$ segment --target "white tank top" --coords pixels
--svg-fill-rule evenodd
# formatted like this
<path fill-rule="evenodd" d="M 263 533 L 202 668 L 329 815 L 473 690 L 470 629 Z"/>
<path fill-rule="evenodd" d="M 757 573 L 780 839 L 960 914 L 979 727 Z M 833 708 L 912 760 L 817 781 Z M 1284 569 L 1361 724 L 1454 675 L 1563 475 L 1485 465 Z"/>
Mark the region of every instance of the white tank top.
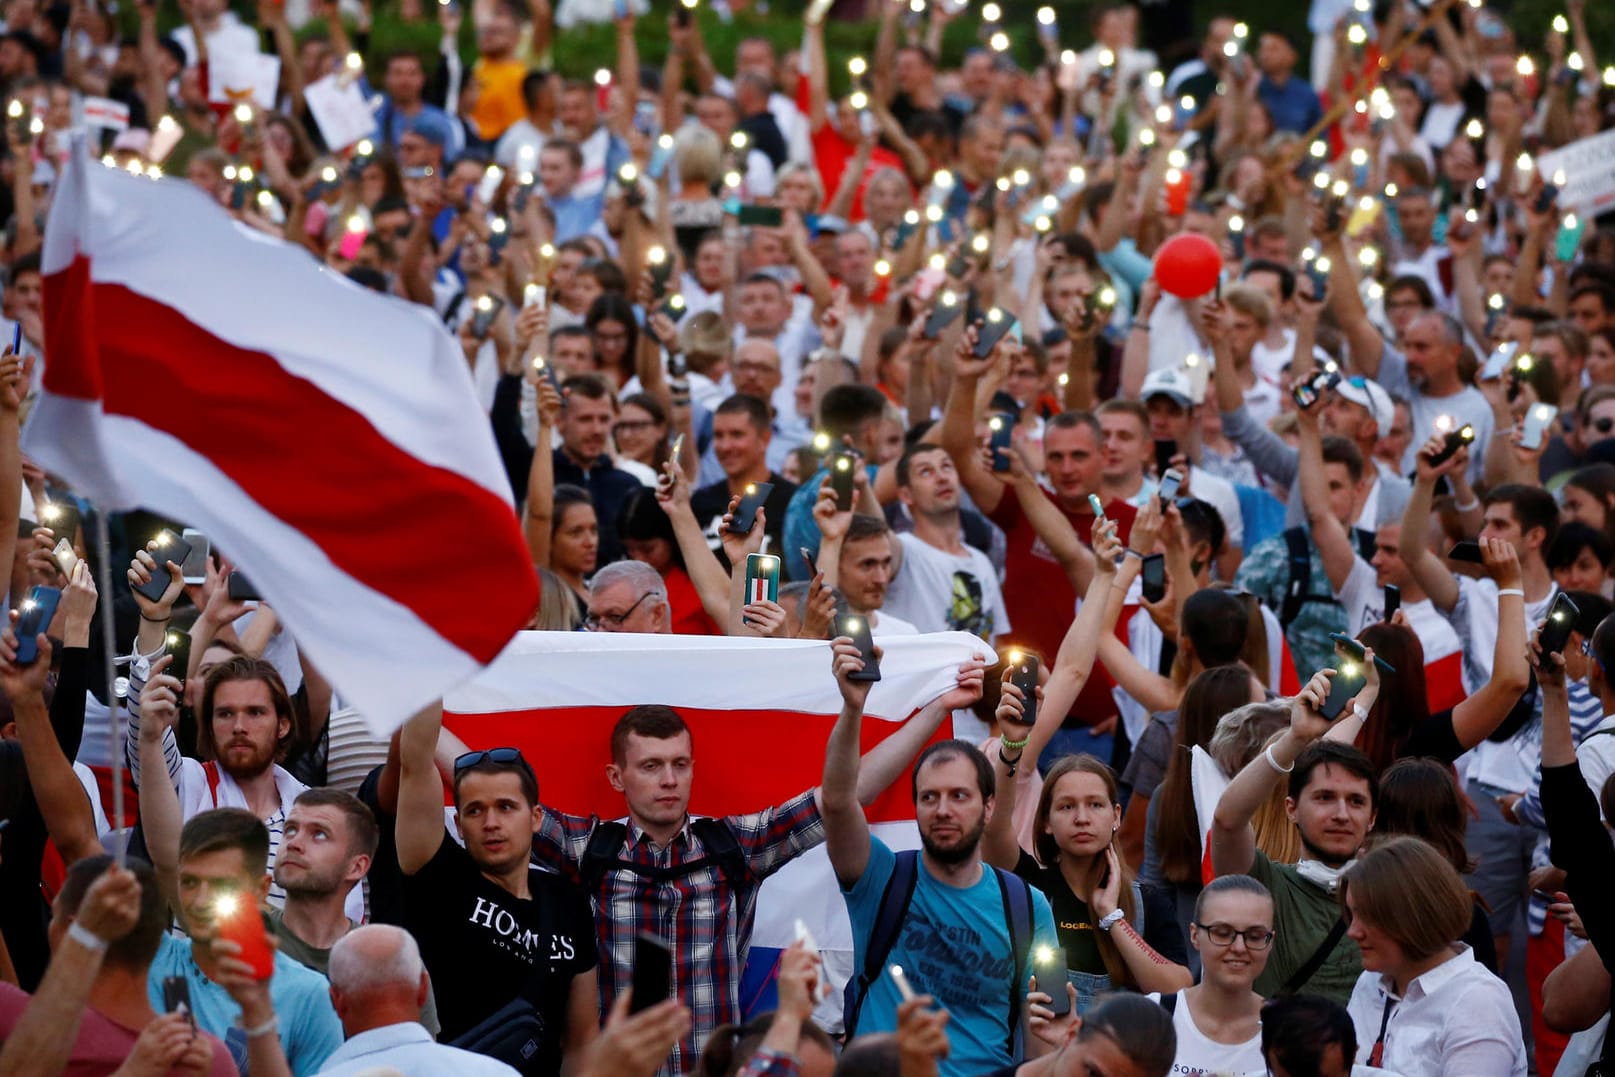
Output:
<path fill-rule="evenodd" d="M 1231 1045 L 1214 1042 L 1200 1031 L 1191 1016 L 1189 1003 L 1184 995 L 1178 994 L 1173 1016 L 1177 1040 L 1176 1053 L 1171 1073 L 1175 1077 L 1265 1077 L 1267 1069 L 1261 1053 L 1261 1032 L 1242 1044 Z"/>

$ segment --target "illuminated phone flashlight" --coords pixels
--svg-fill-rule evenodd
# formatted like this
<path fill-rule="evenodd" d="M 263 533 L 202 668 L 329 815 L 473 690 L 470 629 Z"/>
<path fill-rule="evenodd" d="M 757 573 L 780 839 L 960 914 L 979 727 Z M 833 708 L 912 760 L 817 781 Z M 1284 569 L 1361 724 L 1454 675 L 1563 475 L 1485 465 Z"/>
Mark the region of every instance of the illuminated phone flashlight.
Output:
<path fill-rule="evenodd" d="M 1229 40 L 1224 43 L 1223 50 L 1225 57 L 1231 59 L 1237 56 L 1239 52 L 1239 46 L 1235 41 Z"/>
<path fill-rule="evenodd" d="M 547 242 L 541 245 L 539 253 L 541 258 L 548 260 L 554 258 L 556 253 L 555 248 L 551 243 Z"/>
<path fill-rule="evenodd" d="M 1054 952 L 1052 948 L 1046 945 L 1041 945 L 1036 948 L 1034 958 L 1037 965 L 1047 965 L 1054 959 Z M 1018 656 L 1012 660 L 1019 662 Z"/>
<path fill-rule="evenodd" d="M 227 919 L 234 915 L 239 907 L 238 898 L 232 894 L 224 894 L 216 898 L 213 903 L 213 911 L 216 917 Z"/>
<path fill-rule="evenodd" d="M 1562 622 L 1567 619 L 1568 615 L 1565 611 L 1556 608 L 1551 615 L 1552 619 L 1558 622 Z"/>
<path fill-rule="evenodd" d="M 1188 168 L 1188 155 L 1181 149 L 1175 148 L 1169 152 L 1167 160 L 1169 167 L 1180 171 Z"/>
<path fill-rule="evenodd" d="M 876 276 L 884 278 L 891 276 L 892 268 L 887 259 L 881 258 L 874 263 L 873 270 Z"/>
<path fill-rule="evenodd" d="M 21 605 L 21 610 L 28 611 L 37 608 L 37 603 L 31 599 L 25 599 Z"/>
<path fill-rule="evenodd" d="M 699 0 L 681 0 L 682 6 L 689 11 L 694 11 L 699 5 Z"/>
<path fill-rule="evenodd" d="M 1331 268 L 1331 260 L 1326 256 L 1319 256 L 1315 259 L 1314 266 L 1317 272 L 1323 274 L 1327 274 Z"/>
<path fill-rule="evenodd" d="M 685 300 L 681 294 L 676 293 L 669 295 L 666 301 L 668 308 L 675 312 L 682 311 L 685 307 Z"/>
<path fill-rule="evenodd" d="M 327 166 L 321 170 L 321 180 L 326 183 L 334 183 L 338 177 L 338 170 L 332 166 Z"/>
<path fill-rule="evenodd" d="M 1539 404 L 1534 408 L 1535 416 L 1539 422 L 1545 423 L 1551 420 L 1555 415 L 1555 409 L 1551 405 L 1543 404 Z"/>
<path fill-rule="evenodd" d="M 979 233 L 972 238 L 971 245 L 972 251 L 978 255 L 987 253 L 990 247 L 990 237 L 984 233 Z"/>
<path fill-rule="evenodd" d="M 929 268 L 942 272 L 946 270 L 947 264 L 947 258 L 942 252 L 936 252 L 931 255 L 928 261 Z"/>
<path fill-rule="evenodd" d="M 524 288 L 524 306 L 531 306 L 536 305 L 542 301 L 545 291 L 544 287 L 535 283 L 527 283 Z"/>
<path fill-rule="evenodd" d="M 238 168 L 237 175 L 238 180 L 243 183 L 252 183 L 255 179 L 255 171 L 249 166 L 243 165 Z"/>
<path fill-rule="evenodd" d="M 600 68 L 595 71 L 593 78 L 597 87 L 603 88 L 609 85 L 611 81 L 611 72 L 605 68 Z"/>
<path fill-rule="evenodd" d="M 660 266 L 666 263 L 667 256 L 665 248 L 659 245 L 650 247 L 646 254 L 647 262 L 653 266 Z"/>
<path fill-rule="evenodd" d="M 245 125 L 250 123 L 252 119 L 252 109 L 250 105 L 244 104 L 240 104 L 235 107 L 233 113 L 234 119 L 238 124 Z"/>
<path fill-rule="evenodd" d="M 1602 80 L 1605 86 L 1615 87 L 1615 65 L 1605 67 L 1602 73 Z"/>
<path fill-rule="evenodd" d="M 1345 179 L 1335 181 L 1331 188 L 1331 193 L 1337 198 L 1343 199 L 1350 191 L 1350 185 Z"/>
<path fill-rule="evenodd" d="M 1153 147 L 1156 141 L 1155 132 L 1151 129 L 1146 127 L 1140 130 L 1138 140 L 1140 145 L 1145 148 Z"/>
<path fill-rule="evenodd" d="M 1174 117 L 1172 106 L 1165 104 L 1156 107 L 1155 114 L 1156 123 L 1164 125 L 1170 123 Z"/>
<path fill-rule="evenodd" d="M 258 205 L 265 210 L 269 210 L 275 201 L 270 191 L 264 189 L 258 193 L 257 198 Z M 139 167 L 137 162 L 135 169 L 138 173 Z"/>
<path fill-rule="evenodd" d="M 507 225 L 504 219 L 500 218 L 494 218 L 489 223 L 490 232 L 497 236 L 505 234 L 507 230 Z"/>
<path fill-rule="evenodd" d="M 233 182 L 237 179 L 237 167 L 231 164 L 227 164 L 222 170 L 222 175 L 225 180 Z"/>
<path fill-rule="evenodd" d="M 732 148 L 737 151 L 743 152 L 749 147 L 749 137 L 744 131 L 736 131 L 731 134 L 729 141 Z"/>
<path fill-rule="evenodd" d="M 1245 222 L 1242 216 L 1235 214 L 1228 219 L 1228 228 L 1231 233 L 1242 233 L 1245 226 Z"/>
<path fill-rule="evenodd" d="M 1300 257 L 1303 262 L 1310 263 L 1316 259 L 1318 251 L 1313 247 L 1307 247 L 1301 251 Z"/>
<path fill-rule="evenodd" d="M 869 102 L 868 95 L 860 90 L 849 95 L 848 102 L 849 106 L 856 111 L 862 111 L 867 109 Z"/>
<path fill-rule="evenodd" d="M 1567 18 L 1562 14 L 1554 16 L 1551 24 L 1554 32 L 1562 34 L 1568 33 L 1570 28 Z"/>
<path fill-rule="evenodd" d="M 1147 75 L 1146 80 L 1148 84 L 1152 89 L 1159 90 L 1163 88 L 1165 83 L 1164 74 L 1158 70 L 1153 70 Z"/>
<path fill-rule="evenodd" d="M 474 305 L 478 313 L 487 313 L 491 311 L 494 305 L 491 297 L 487 295 L 483 295 L 476 300 Z"/>
<path fill-rule="evenodd" d="M 828 451 L 831 443 L 830 436 L 825 432 L 816 432 L 813 438 L 812 443 L 814 450 L 821 455 Z"/>
<path fill-rule="evenodd" d="M 374 144 L 368 139 L 362 139 L 355 145 L 355 150 L 356 156 L 363 158 L 371 157 L 374 153 Z"/>
<path fill-rule="evenodd" d="M 1057 384 L 1062 388 L 1066 387 L 1069 383 L 1070 377 L 1068 373 L 1062 372 L 1057 379 Z"/>
<path fill-rule="evenodd" d="M 1002 310 L 995 306 L 988 311 L 985 316 L 986 321 L 990 323 L 996 324 L 1002 321 L 1004 316 Z"/>
<path fill-rule="evenodd" d="M 30 121 L 29 127 L 30 133 L 36 136 L 42 134 L 44 130 L 44 122 L 40 117 L 36 116 Z"/>
<path fill-rule="evenodd" d="M 996 433 L 1003 429 L 1003 420 L 999 415 L 994 415 L 989 420 L 988 425 L 990 430 Z"/>
<path fill-rule="evenodd" d="M 1320 194 L 1328 189 L 1330 185 L 1330 178 L 1328 174 L 1324 172 L 1314 174 L 1313 185 Z"/>
<path fill-rule="evenodd" d="M 1377 264 L 1379 259 L 1378 251 L 1372 247 L 1364 247 L 1359 251 L 1358 258 L 1359 262 L 1365 270 L 1373 270 Z"/>
<path fill-rule="evenodd" d="M 1470 119 L 1465 127 L 1465 136 L 1472 140 L 1478 140 L 1484 137 L 1485 131 L 1484 126 L 1479 119 Z"/>
<path fill-rule="evenodd" d="M 1101 308 L 1109 310 L 1114 308 L 1117 302 L 1117 293 L 1113 288 L 1107 285 L 1101 288 L 1098 293 L 1096 299 L 1096 305 Z"/>
<path fill-rule="evenodd" d="M 1500 312 L 1505 308 L 1506 302 L 1502 294 L 1498 293 L 1494 293 L 1487 298 L 1487 307 L 1494 312 Z"/>
<path fill-rule="evenodd" d="M 1399 186 L 1392 182 L 1386 184 L 1384 190 L 1385 197 L 1388 199 L 1395 199 L 1399 193 Z"/>
<path fill-rule="evenodd" d="M 1040 213 L 1033 219 L 1033 226 L 1036 231 L 1041 233 L 1051 230 L 1053 225 L 1053 220 L 1047 213 Z"/>
<path fill-rule="evenodd" d="M 1056 19 L 1056 14 L 1053 8 L 1048 6 L 1043 6 L 1038 9 L 1036 15 L 1037 22 L 1042 26 L 1047 27 L 1051 27 L 1055 25 Z"/>
<path fill-rule="evenodd" d="M 999 52 L 1003 52 L 1008 50 L 1010 42 L 1007 34 L 1001 31 L 998 31 L 991 34 L 989 40 L 989 47 L 994 51 Z"/>
<path fill-rule="evenodd" d="M 1568 56 L 1566 62 L 1569 69 L 1578 73 L 1583 72 L 1585 65 L 1584 60 L 1579 52 L 1572 51 Z"/>
<path fill-rule="evenodd" d="M 1516 65 L 1516 71 L 1522 77 L 1531 77 L 1535 72 L 1535 68 L 1534 63 L 1529 55 L 1521 54 L 1518 59 Z"/>
<path fill-rule="evenodd" d="M 737 171 L 732 170 L 724 174 L 724 182 L 725 186 L 731 189 L 738 189 L 742 183 L 742 175 Z"/>
<path fill-rule="evenodd" d="M 1438 433 L 1447 433 L 1452 430 L 1454 421 L 1450 415 L 1443 414 L 1437 416 L 1433 423 L 1434 427 Z"/>
<path fill-rule="evenodd" d="M 861 78 L 867 73 L 867 62 L 863 56 L 853 56 L 848 61 L 847 67 L 850 75 L 854 78 Z"/>
<path fill-rule="evenodd" d="M 851 459 L 846 456 L 839 456 L 835 462 L 835 466 L 838 471 L 845 472 L 850 471 L 851 467 Z"/>
<path fill-rule="evenodd" d="M 912 13 L 916 15 L 923 15 L 926 8 L 925 0 L 910 0 L 909 8 Z"/>
<path fill-rule="evenodd" d="M 1521 374 L 1529 374 L 1534 367 L 1534 358 L 1531 354 L 1527 353 L 1519 356 L 1514 365 L 1515 370 Z"/>
<path fill-rule="evenodd" d="M 1234 38 L 1243 43 L 1249 37 L 1249 28 L 1247 24 L 1243 22 L 1237 22 L 1232 31 Z"/>
<path fill-rule="evenodd" d="M 1342 663 L 1340 670 L 1341 675 L 1348 678 L 1353 678 L 1359 673 L 1359 669 L 1356 663 L 1348 661 Z"/>
<path fill-rule="evenodd" d="M 638 168 L 631 162 L 623 165 L 618 174 L 619 185 L 632 185 L 638 180 Z"/>
<path fill-rule="evenodd" d="M 7 114 L 13 120 L 21 118 L 25 110 L 24 106 L 20 100 L 14 99 L 9 103 L 7 110 Z"/>
<path fill-rule="evenodd" d="M 1556 169 L 1552 178 L 1552 183 L 1556 186 L 1562 189 L 1565 185 L 1567 181 L 1567 177 L 1566 172 L 1562 169 Z"/>
<path fill-rule="evenodd" d="M 1367 40 L 1367 33 L 1364 27 L 1360 24 L 1353 24 L 1348 29 L 1347 34 L 1348 42 L 1355 46 L 1361 46 L 1365 44 Z"/>
<path fill-rule="evenodd" d="M 981 9 L 981 18 L 983 22 L 990 23 L 995 23 L 1000 21 L 1002 17 L 1002 12 L 999 5 L 993 2 L 988 2 L 983 5 Z"/>
<path fill-rule="evenodd" d="M 1020 664 L 1023 658 L 1023 654 L 1019 649 L 1009 651 L 1008 662 L 1011 666 Z M 1039 948 L 1039 961 L 1046 960 L 1048 956 L 1052 956 L 1052 952 L 1048 947 L 1044 946 Z"/>
<path fill-rule="evenodd" d="M 349 52 L 345 59 L 345 65 L 348 71 L 356 74 L 361 71 L 364 65 L 362 57 L 358 52 Z"/>
<path fill-rule="evenodd" d="M 1101 67 L 1113 67 L 1116 62 L 1115 53 L 1107 48 L 1102 48 L 1098 54 L 1097 58 Z"/>

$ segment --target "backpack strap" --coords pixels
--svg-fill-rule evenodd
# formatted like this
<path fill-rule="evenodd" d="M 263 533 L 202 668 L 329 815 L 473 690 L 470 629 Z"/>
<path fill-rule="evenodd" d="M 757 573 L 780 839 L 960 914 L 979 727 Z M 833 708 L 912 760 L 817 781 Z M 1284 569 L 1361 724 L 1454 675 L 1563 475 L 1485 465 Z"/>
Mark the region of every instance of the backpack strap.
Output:
<path fill-rule="evenodd" d="M 700 841 L 707 855 L 699 861 L 694 861 L 686 867 L 709 860 L 715 860 L 722 875 L 732 888 L 752 880 L 744 853 L 731 827 L 719 818 L 701 817 L 690 820 L 690 828 Z"/>
<path fill-rule="evenodd" d="M 220 782 L 220 775 L 217 762 L 213 761 L 206 761 L 202 765 L 208 787 L 210 802 L 214 808 L 218 807 L 217 793 Z"/>
<path fill-rule="evenodd" d="M 1160 995 L 1159 1004 L 1169 1016 L 1174 1015 L 1179 997 L 1178 993 L 1174 992 Z"/>
<path fill-rule="evenodd" d="M 913 849 L 895 853 L 895 866 L 881 896 L 867 944 L 863 969 L 847 981 L 844 997 L 844 1033 L 848 1041 L 854 1037 L 860 1012 L 871 986 L 883 972 L 886 959 L 895 944 L 917 882 L 919 866 L 919 853 Z"/>
<path fill-rule="evenodd" d="M 1371 562 L 1377 550 L 1377 544 L 1374 532 L 1361 528 L 1353 527 L 1351 531 L 1356 541 L 1356 545 L 1359 556 L 1366 562 Z"/>
<path fill-rule="evenodd" d="M 618 853 L 627 837 L 627 828 L 622 822 L 600 821 L 591 833 L 580 861 L 579 872 L 580 882 L 587 892 L 595 890 L 608 872 L 619 863 Z"/>
<path fill-rule="evenodd" d="M 1299 615 L 1304 605 L 1308 603 L 1319 603 L 1329 605 L 1340 605 L 1331 595 L 1313 594 L 1311 588 L 1312 578 L 1311 545 L 1305 528 L 1295 527 L 1282 532 L 1288 550 L 1289 580 L 1279 615 L 1281 627 L 1286 630 Z"/>
<path fill-rule="evenodd" d="M 1033 899 L 1030 885 L 1014 873 L 994 867 L 994 872 L 998 883 L 1005 912 L 1014 964 L 1013 978 L 1010 987 L 1010 1003 L 1007 1048 L 1012 1057 L 1020 1057 L 1021 1037 L 1020 1019 L 1022 999 L 1028 974 L 1027 966 L 1033 941 Z"/>
<path fill-rule="evenodd" d="M 1345 918 L 1338 918 L 1333 926 L 1317 948 L 1303 965 L 1295 971 L 1278 992 L 1279 996 L 1290 996 L 1299 992 L 1317 972 L 1336 948 L 1348 930 Z"/>

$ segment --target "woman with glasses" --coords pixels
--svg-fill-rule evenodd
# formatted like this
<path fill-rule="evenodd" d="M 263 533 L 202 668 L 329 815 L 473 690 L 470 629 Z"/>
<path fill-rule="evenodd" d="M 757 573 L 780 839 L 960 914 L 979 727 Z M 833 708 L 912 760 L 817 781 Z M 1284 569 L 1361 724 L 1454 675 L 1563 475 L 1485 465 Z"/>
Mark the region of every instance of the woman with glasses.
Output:
<path fill-rule="evenodd" d="M 1339 896 L 1349 935 L 1361 951 L 1363 970 L 1348 1003 L 1358 1042 L 1356 1063 L 1407 1077 L 1523 1077 L 1528 1072 L 1521 1028 L 1508 986 L 1477 962 L 1470 948 L 1459 941 L 1470 926 L 1472 898 L 1455 868 L 1439 851 L 1417 837 L 1401 836 L 1385 841 L 1347 868 L 1339 881 Z"/>
<path fill-rule="evenodd" d="M 1246 875 L 1228 875 L 1215 880 L 1201 891 L 1190 927 L 1190 942 L 1199 955 L 1203 972 L 1200 984 L 1174 995 L 1162 995 L 1159 1002 L 1171 1012 L 1177 1039 L 1173 1072 L 1216 1074 L 1231 1077 L 1265 1077 L 1267 1072 L 1262 1052 L 1261 996 L 1253 990 L 1254 981 L 1265 970 L 1274 937 L 1274 902 L 1264 884 Z"/>
<path fill-rule="evenodd" d="M 666 412 L 660 402 L 652 394 L 642 392 L 623 397 L 618 417 L 612 428 L 617 466 L 634 474 L 647 486 L 653 486 L 670 453 L 669 438 L 670 429 Z"/>

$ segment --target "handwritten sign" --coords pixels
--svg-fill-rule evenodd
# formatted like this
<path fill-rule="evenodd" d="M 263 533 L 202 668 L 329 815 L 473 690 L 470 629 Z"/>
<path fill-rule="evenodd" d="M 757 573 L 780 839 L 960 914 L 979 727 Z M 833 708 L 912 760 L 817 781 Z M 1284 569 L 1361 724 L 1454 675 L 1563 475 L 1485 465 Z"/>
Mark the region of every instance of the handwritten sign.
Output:
<path fill-rule="evenodd" d="M 1615 130 L 1609 130 L 1572 143 L 1538 157 L 1537 166 L 1540 173 L 1551 182 L 1559 171 L 1564 173 L 1564 179 L 1559 196 L 1560 208 L 1572 209 L 1589 216 L 1615 209 Z"/>

